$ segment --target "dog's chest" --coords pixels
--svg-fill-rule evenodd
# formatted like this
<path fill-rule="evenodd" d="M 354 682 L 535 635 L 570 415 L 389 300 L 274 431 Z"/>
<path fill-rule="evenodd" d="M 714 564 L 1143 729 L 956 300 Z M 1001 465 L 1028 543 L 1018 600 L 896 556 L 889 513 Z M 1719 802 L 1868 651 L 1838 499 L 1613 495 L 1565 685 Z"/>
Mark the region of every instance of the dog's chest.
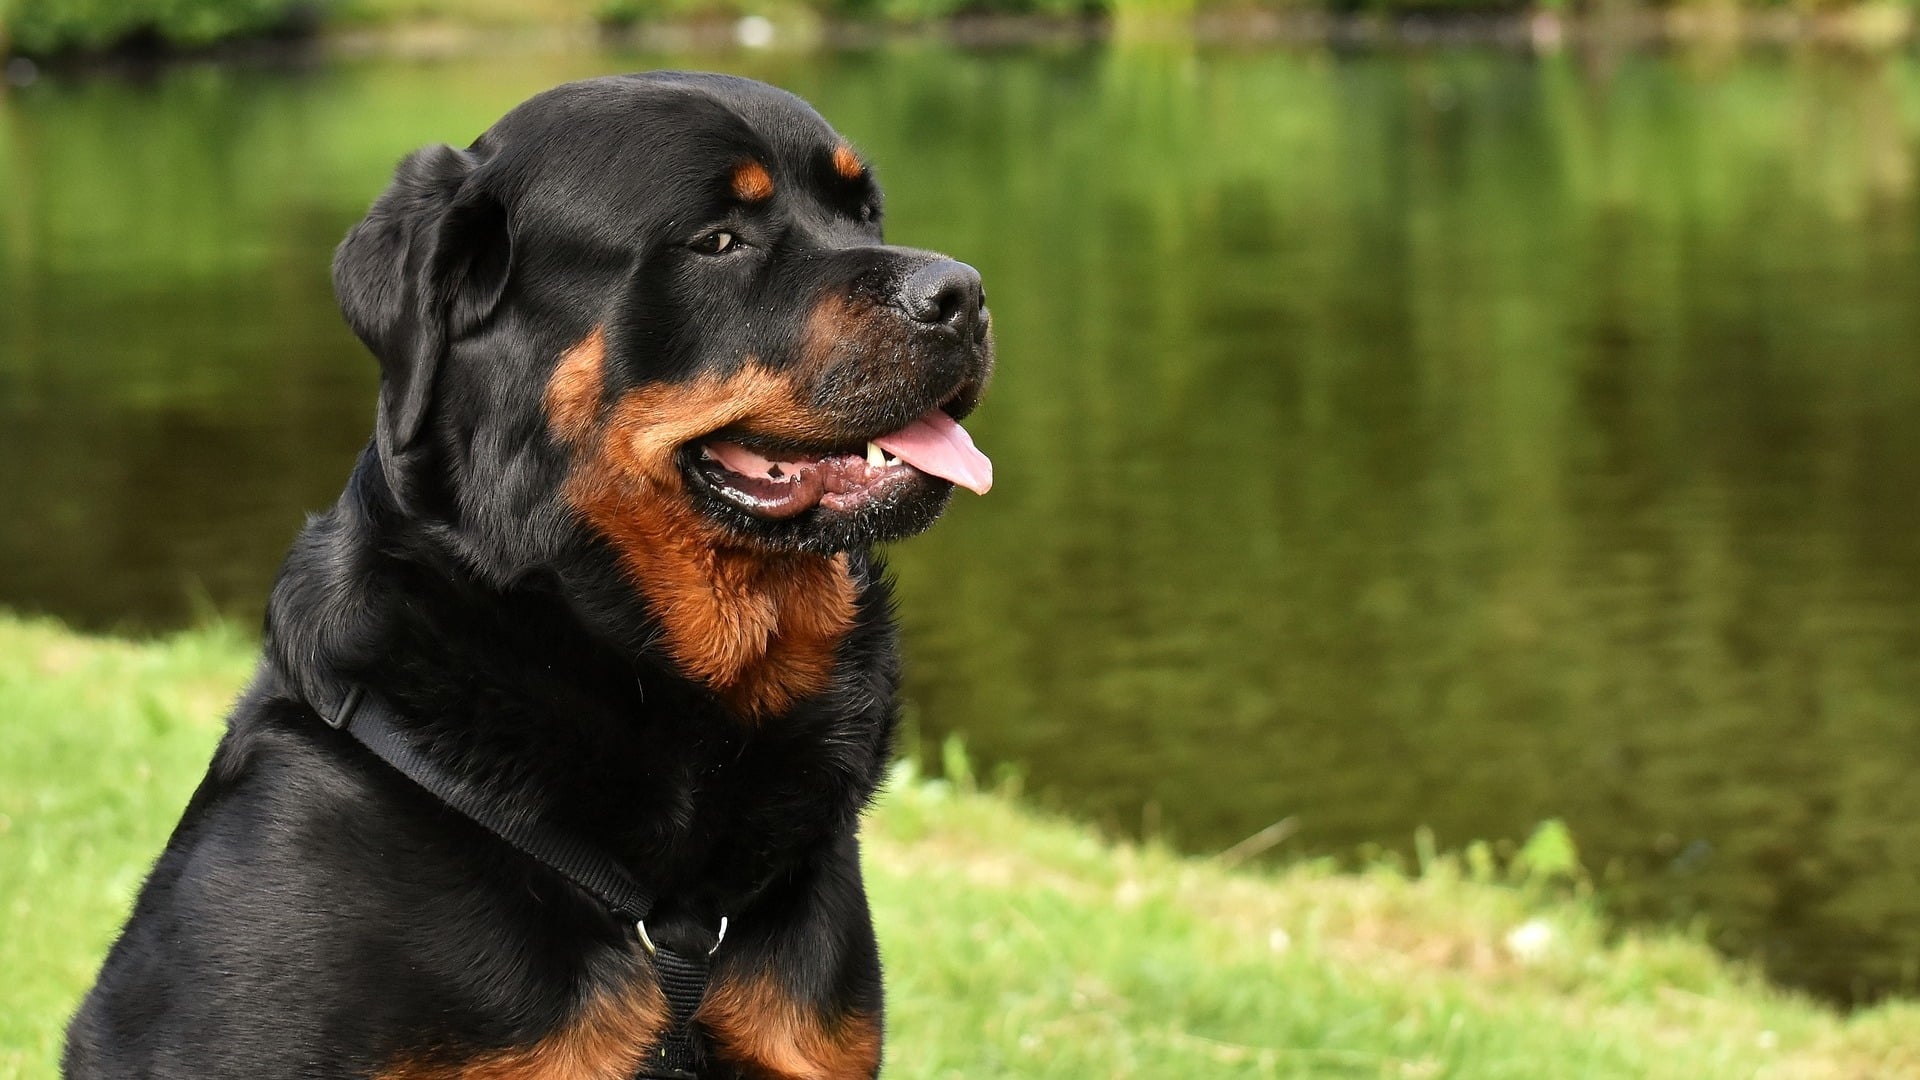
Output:
<path fill-rule="evenodd" d="M 816 844 L 823 837 L 849 829 L 882 777 L 889 747 L 886 712 L 878 704 L 862 711 L 842 705 L 752 724 L 709 724 L 696 734 L 683 732 L 639 756 L 650 765 L 637 820 L 650 836 L 646 846 L 664 858 L 668 876 L 706 891 L 723 891 L 766 878 L 794 852 Z"/>

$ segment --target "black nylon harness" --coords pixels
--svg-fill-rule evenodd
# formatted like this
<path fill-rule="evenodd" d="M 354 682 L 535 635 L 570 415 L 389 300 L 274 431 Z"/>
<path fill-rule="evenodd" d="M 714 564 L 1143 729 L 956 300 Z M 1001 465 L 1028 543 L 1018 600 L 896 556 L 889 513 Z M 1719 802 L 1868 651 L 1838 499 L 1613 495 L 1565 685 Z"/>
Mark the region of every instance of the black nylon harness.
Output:
<path fill-rule="evenodd" d="M 671 1018 L 668 1028 L 633 1080 L 698 1080 L 694 1018 L 708 990 L 711 958 L 724 939 L 728 922 L 723 916 L 713 946 L 705 951 L 668 948 L 653 942 L 644 924 L 656 900 L 623 866 L 586 841 L 540 822 L 505 816 L 406 738 L 390 705 L 357 685 L 349 689 L 335 709 L 315 708 L 328 726 L 346 732 L 389 766 L 448 806 L 594 897 L 622 923 L 632 927 L 638 943 L 648 953 Z"/>

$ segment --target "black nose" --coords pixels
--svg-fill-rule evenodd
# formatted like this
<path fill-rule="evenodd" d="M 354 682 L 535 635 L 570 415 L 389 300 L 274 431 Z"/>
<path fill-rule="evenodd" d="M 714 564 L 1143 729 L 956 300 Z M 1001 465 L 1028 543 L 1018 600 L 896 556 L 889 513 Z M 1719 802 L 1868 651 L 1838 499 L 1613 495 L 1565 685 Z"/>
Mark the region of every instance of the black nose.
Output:
<path fill-rule="evenodd" d="M 897 295 L 897 305 L 916 321 L 929 326 L 951 328 L 964 338 L 977 336 L 982 323 L 983 294 L 980 276 L 973 267 L 950 259 L 938 259 L 918 267 L 901 281 Z"/>

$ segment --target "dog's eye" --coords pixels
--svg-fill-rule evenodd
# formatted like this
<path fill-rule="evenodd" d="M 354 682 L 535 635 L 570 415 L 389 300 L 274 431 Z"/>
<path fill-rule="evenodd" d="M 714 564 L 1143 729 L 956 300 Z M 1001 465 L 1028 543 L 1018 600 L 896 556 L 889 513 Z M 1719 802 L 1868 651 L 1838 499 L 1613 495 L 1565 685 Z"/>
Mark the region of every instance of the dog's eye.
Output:
<path fill-rule="evenodd" d="M 700 238 L 691 245 L 694 250 L 704 254 L 719 254 L 729 250 L 735 245 L 735 235 L 725 231 L 718 231 Z"/>

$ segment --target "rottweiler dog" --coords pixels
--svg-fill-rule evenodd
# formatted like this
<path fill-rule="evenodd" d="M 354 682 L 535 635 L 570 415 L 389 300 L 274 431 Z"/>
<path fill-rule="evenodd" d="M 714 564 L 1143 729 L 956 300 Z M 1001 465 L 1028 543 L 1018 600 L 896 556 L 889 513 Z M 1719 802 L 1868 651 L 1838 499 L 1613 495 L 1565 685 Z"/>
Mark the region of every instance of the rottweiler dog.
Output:
<path fill-rule="evenodd" d="M 800 98 L 752 80 L 710 74 L 652 73 L 573 82 L 529 99 L 464 149 L 436 145 L 413 154 L 336 252 L 333 281 L 346 320 L 382 366 L 375 432 L 334 507 L 310 520 L 295 542 L 268 600 L 263 660 L 67 1037 L 68 1077 L 622 1080 L 640 1073 L 672 1022 L 652 940 L 713 947 L 690 1038 L 701 1080 L 872 1078 L 882 1062 L 882 976 L 859 863 L 858 822 L 889 762 L 899 660 L 888 585 L 874 546 L 927 528 L 958 485 L 985 492 L 991 467 L 959 425 L 979 400 L 993 361 L 980 276 L 945 256 L 883 243 L 881 194 L 869 164 Z M 538 823 L 614 860 L 653 895 L 648 940 L 578 885 L 330 725 L 345 687 L 381 699 L 405 742 L 499 821 Z"/>

